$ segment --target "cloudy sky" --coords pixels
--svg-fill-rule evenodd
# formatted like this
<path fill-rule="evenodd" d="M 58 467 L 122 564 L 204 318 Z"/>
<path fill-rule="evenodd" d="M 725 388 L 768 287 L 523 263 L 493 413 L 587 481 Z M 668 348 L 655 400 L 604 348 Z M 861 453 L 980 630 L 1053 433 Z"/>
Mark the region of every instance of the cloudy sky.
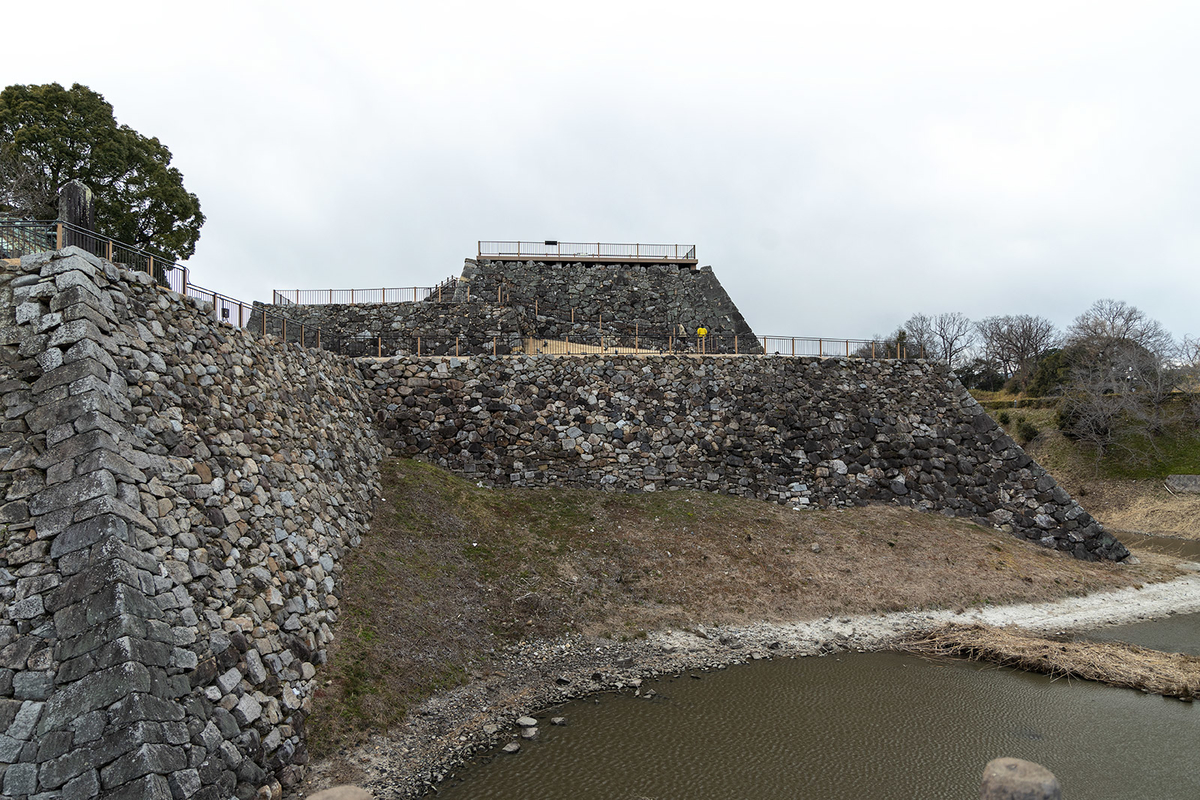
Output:
<path fill-rule="evenodd" d="M 1200 91 L 1200 4 L 1141 2 L 890 2 L 702 3 L 342 2 L 110 3 L 15 4 L 4 11 L 5 44 L 0 59 L 0 84 L 82 83 L 107 97 L 119 121 L 165 142 L 208 218 L 191 265 L 194 282 L 242 299 L 270 299 L 270 289 L 431 285 L 459 270 L 480 239 L 695 243 L 758 334 L 865 337 L 893 329 L 914 312 L 960 311 L 973 318 L 1010 313 L 1043 314 L 1063 326 L 1101 296 L 1129 300 L 1179 334 L 1200 335 Z"/>

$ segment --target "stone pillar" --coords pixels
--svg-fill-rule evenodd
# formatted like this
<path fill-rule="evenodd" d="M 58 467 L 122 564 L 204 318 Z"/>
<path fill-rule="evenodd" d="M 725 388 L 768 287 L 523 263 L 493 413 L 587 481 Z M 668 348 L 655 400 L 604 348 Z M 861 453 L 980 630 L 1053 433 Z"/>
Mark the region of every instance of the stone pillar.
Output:
<path fill-rule="evenodd" d="M 95 231 L 95 210 L 92 190 L 78 180 L 70 180 L 59 189 L 58 221 L 89 231 Z M 89 251 L 94 251 L 95 238 L 72 230 L 65 230 L 63 234 L 63 247 L 77 246 Z"/>
<path fill-rule="evenodd" d="M 1036 763 L 1014 758 L 998 758 L 989 762 L 985 768 L 979 800 L 1061 800 L 1061 789 L 1057 778 L 1046 768 Z"/>

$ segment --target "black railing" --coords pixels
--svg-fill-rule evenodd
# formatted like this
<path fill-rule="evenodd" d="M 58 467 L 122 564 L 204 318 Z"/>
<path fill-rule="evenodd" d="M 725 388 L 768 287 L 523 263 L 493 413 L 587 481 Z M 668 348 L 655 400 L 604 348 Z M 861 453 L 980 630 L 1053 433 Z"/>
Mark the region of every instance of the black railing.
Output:
<path fill-rule="evenodd" d="M 73 224 L 55 220 L 48 221 L 0 220 L 0 257 L 13 258 L 75 246 L 127 269 L 149 274 L 161 285 L 186 295 L 188 284 L 188 269 L 165 257 L 145 249 L 123 243 Z"/>
<path fill-rule="evenodd" d="M 558 260 L 579 258 L 592 261 L 610 258 L 622 261 L 656 261 L 660 262 L 685 261 L 692 262 L 696 260 L 696 246 L 680 244 L 614 243 L 597 242 L 521 241 L 480 241 L 476 244 L 478 258 L 520 260 L 547 258 Z"/>

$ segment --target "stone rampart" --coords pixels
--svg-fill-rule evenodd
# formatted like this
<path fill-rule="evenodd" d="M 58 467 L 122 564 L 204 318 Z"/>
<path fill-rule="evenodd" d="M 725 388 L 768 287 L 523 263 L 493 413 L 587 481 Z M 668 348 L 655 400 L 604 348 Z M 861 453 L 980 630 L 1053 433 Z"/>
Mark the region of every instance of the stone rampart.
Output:
<path fill-rule="evenodd" d="M 219 323 L 208 305 L 173 293 L 75 248 L 26 258 L 0 275 L 0 531 L 0 790 L 10 797 L 247 798 L 293 779 L 304 760 L 303 720 L 338 612 L 340 558 L 366 528 L 385 445 L 494 485 L 576 485 L 627 491 L 690 489 L 725 492 L 803 507 L 895 502 L 978 520 L 1083 558 L 1123 558 L 1127 553 L 985 414 L 950 373 L 927 363 L 769 357 L 404 357 L 356 360 Z M 443 313 L 435 303 L 411 314 Z"/>
<path fill-rule="evenodd" d="M 741 353 L 761 353 L 757 338 L 709 266 L 696 269 L 670 264 L 602 264 L 489 261 L 467 259 L 455 296 L 459 300 L 469 294 L 517 308 L 532 321 L 531 334 L 551 339 L 595 339 L 601 331 L 631 337 L 636 334 L 650 341 L 670 335 L 693 337 L 697 329 L 703 327 L 715 337 L 730 338 L 737 334 Z"/>
<path fill-rule="evenodd" d="M 1129 553 L 1094 520 L 986 414 L 950 372 L 929 362 L 773 357 L 579 356 L 452 359 L 400 359 L 359 363 L 368 387 L 376 394 L 376 421 L 383 439 L 397 454 L 421 458 L 493 485 L 575 485 L 636 492 L 683 488 L 730 493 L 798 506 L 897 503 L 978 520 L 1083 558 L 1123 558 Z"/>
<path fill-rule="evenodd" d="M 506 354 L 516 351 L 526 338 L 654 350 L 686 349 L 695 346 L 697 328 L 709 331 L 708 346 L 719 352 L 761 353 L 761 344 L 709 267 L 694 270 L 672 264 L 620 265 L 482 261 L 467 260 L 455 290 L 443 292 L 441 303 L 432 299 L 409 303 L 254 306 L 249 323 L 251 329 L 314 345 L 317 339 L 303 330 L 323 329 L 321 346 L 349 355 L 379 354 L 390 355 L 417 353 L 430 354 Z M 285 333 L 280 316 L 286 315 L 289 327 Z"/>
<path fill-rule="evenodd" d="M 316 329 L 322 328 L 321 347 L 349 356 L 426 354 L 435 355 L 510 353 L 521 346 L 528 325 L 517 309 L 480 301 L 476 298 L 468 302 L 437 302 L 270 306 L 254 303 L 248 326 L 251 331 L 265 332 L 298 343 L 302 337 L 309 346 L 317 346 Z M 281 315 L 286 315 L 288 328 L 284 332 Z"/>
<path fill-rule="evenodd" d="M 245 798 L 292 774 L 305 757 L 301 725 L 337 614 L 339 556 L 357 541 L 367 522 L 380 454 L 361 381 L 349 362 L 329 353 L 264 341 L 215 321 L 209 308 L 74 248 L 27 258 L 0 282 L 3 425 L 0 454 L 4 548 L 0 555 L 0 587 L 5 611 L 0 623 L 0 761 L 5 797 Z"/>

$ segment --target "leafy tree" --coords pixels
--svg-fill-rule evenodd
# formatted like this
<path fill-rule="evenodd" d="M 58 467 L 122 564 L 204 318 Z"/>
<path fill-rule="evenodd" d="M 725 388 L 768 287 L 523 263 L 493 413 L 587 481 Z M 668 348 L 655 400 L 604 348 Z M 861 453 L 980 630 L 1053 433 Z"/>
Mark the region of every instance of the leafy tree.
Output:
<path fill-rule="evenodd" d="M 998 391 L 1003 388 L 1005 381 L 1004 376 L 997 372 L 991 362 L 981 357 L 977 357 L 957 368 L 956 373 L 965 387 L 969 389 L 979 389 L 985 391 Z"/>
<path fill-rule="evenodd" d="M 112 238 L 138 246 L 149 247 L 178 260 L 193 255 L 204 218 L 197 197 L 184 188 L 181 172 L 171 165 L 171 152 L 156 138 L 148 138 L 115 120 L 112 107 L 101 95 L 78 83 L 67 89 L 56 83 L 41 85 L 11 85 L 0 92 L 0 212 L 30 218 L 52 219 L 57 216 L 56 191 L 70 179 L 79 179 L 94 191 L 97 229 Z"/>

